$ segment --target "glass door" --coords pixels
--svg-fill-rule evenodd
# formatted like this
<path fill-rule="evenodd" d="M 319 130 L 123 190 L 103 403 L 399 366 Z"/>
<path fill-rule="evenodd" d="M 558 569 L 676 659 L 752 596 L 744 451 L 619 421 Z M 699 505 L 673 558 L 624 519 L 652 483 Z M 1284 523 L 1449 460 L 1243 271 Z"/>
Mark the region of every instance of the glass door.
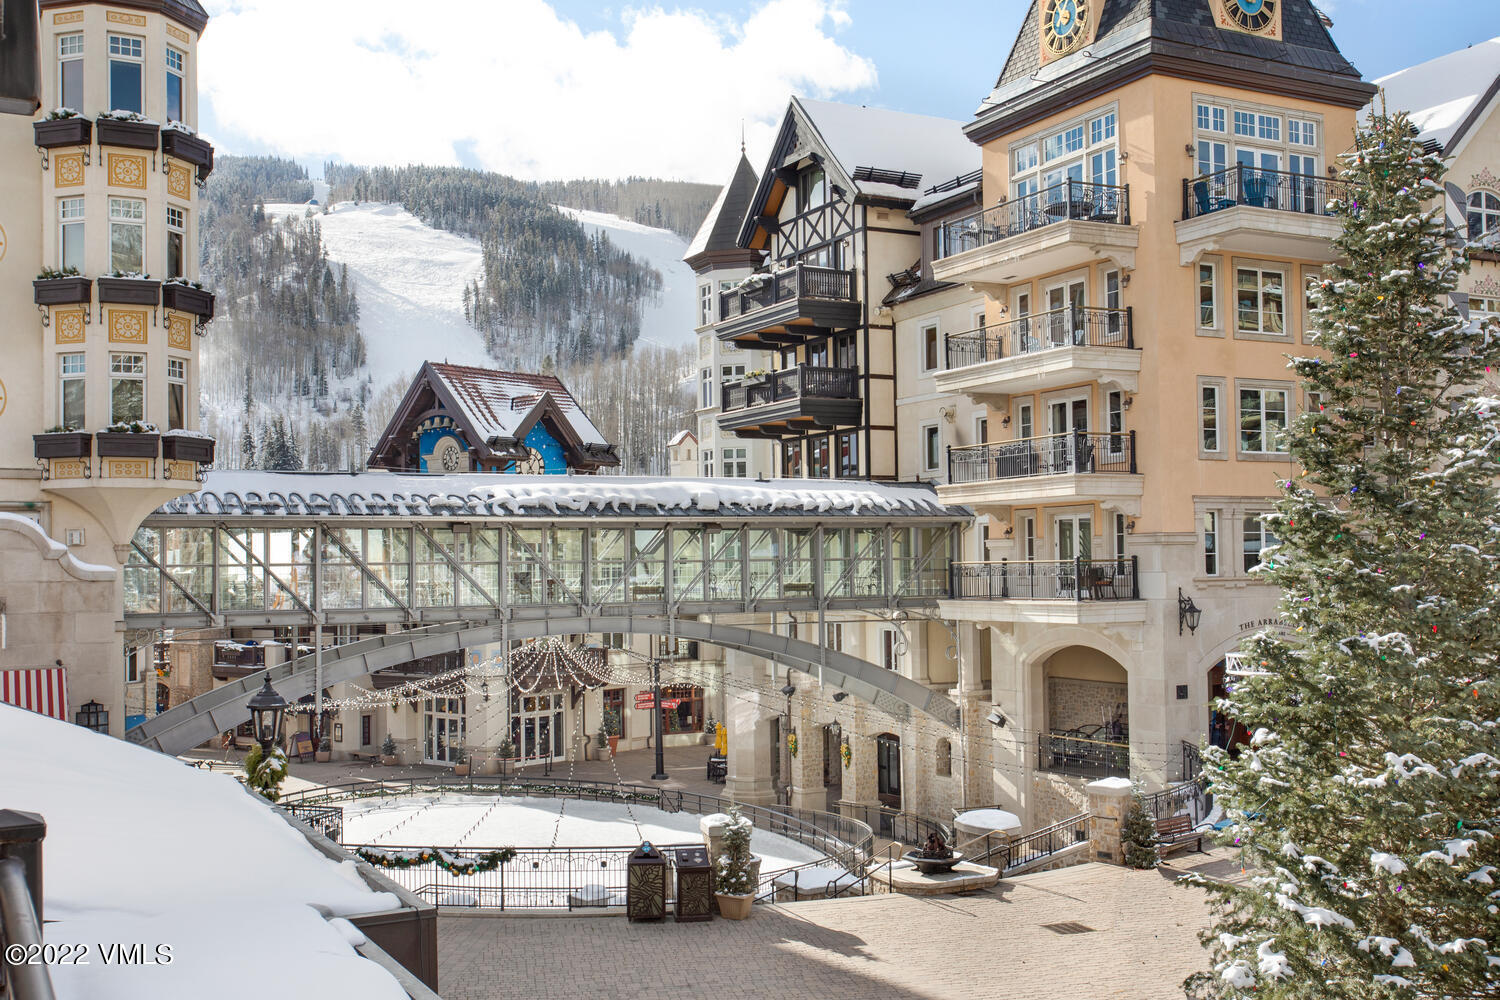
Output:
<path fill-rule="evenodd" d="M 512 739 L 522 760 L 541 760 L 563 756 L 564 718 L 563 696 L 559 691 L 515 696 L 512 701 Z"/>
<path fill-rule="evenodd" d="M 1073 563 L 1075 559 L 1087 564 L 1091 557 L 1092 539 L 1092 528 L 1091 517 L 1087 515 L 1064 515 L 1056 518 L 1054 522 L 1055 555 L 1060 564 L 1058 568 L 1059 596 L 1072 598 L 1077 585 Z"/>
<path fill-rule="evenodd" d="M 1243 189 L 1240 193 L 1243 202 L 1254 206 L 1275 208 L 1277 172 L 1281 169 L 1280 153 L 1240 147 L 1236 149 L 1236 161 L 1242 168 L 1241 172 Z"/>
<path fill-rule="evenodd" d="M 465 716 L 466 698 L 439 698 L 424 700 L 424 732 L 423 753 L 425 762 L 440 764 L 456 763 L 460 752 L 464 746 L 466 734 L 466 720 Z"/>
<path fill-rule="evenodd" d="M 877 789 L 879 799 L 882 805 L 894 809 L 901 809 L 901 779 L 900 738 L 894 734 L 886 733 L 876 737 L 877 761 Z"/>
<path fill-rule="evenodd" d="M 1032 329 L 1030 301 L 1030 292 L 1018 292 L 1015 297 L 1012 312 L 1014 319 L 1014 340 L 1011 350 L 1012 354 L 1028 353 L 1041 348 Z"/>
<path fill-rule="evenodd" d="M 1050 344 L 1054 347 L 1083 344 L 1084 315 L 1083 310 L 1086 303 L 1085 283 L 1082 279 L 1047 288 L 1048 333 Z"/>
<path fill-rule="evenodd" d="M 1087 434 L 1089 426 L 1087 396 L 1070 400 L 1053 401 L 1049 407 L 1049 427 L 1051 455 L 1051 472 L 1056 473 L 1087 470 Z"/>

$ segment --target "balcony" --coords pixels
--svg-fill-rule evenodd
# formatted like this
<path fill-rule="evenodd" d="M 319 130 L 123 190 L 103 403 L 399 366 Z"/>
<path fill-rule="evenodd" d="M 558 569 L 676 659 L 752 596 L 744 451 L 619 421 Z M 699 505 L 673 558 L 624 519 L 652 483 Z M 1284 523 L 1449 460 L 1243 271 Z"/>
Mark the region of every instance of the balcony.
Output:
<path fill-rule="evenodd" d="M 777 438 L 795 433 L 858 423 L 864 409 L 859 392 L 859 371 L 854 368 L 840 368 L 800 365 L 795 368 L 771 373 L 759 379 L 724 385 L 722 389 L 722 411 L 718 419 L 720 427 L 743 437 Z"/>
<path fill-rule="evenodd" d="M 956 563 L 951 566 L 952 599 L 939 602 L 941 615 L 971 622 L 1070 624 L 1142 624 L 1146 617 L 1146 603 L 1141 599 L 1138 560 L 1132 558 L 972 562 Z"/>
<path fill-rule="evenodd" d="M 1116 433 L 1067 433 L 948 449 L 948 483 L 938 486 L 939 497 L 946 503 L 994 506 L 1138 500 L 1143 494 L 1142 477 L 1137 474 L 1135 431 Z"/>
<path fill-rule="evenodd" d="M 1129 187 L 1070 180 L 943 225 L 942 252 L 932 265 L 935 279 L 984 286 L 1005 286 L 1106 258 L 1132 268 L 1139 236 L 1130 219 Z"/>
<path fill-rule="evenodd" d="M 1224 252 L 1330 262 L 1336 257 L 1331 241 L 1340 234 L 1349 190 L 1347 183 L 1329 178 L 1238 165 L 1182 181 L 1182 220 L 1175 224 L 1181 264 L 1190 265 L 1203 253 Z"/>
<path fill-rule="evenodd" d="M 963 393 L 982 401 L 1018 393 L 1031 393 L 1086 382 L 1110 382 L 1129 392 L 1136 391 L 1142 356 L 1134 346 L 1132 309 L 1066 308 L 1015 319 L 1000 325 L 948 336 L 945 341 L 946 369 L 935 376 L 938 391 Z"/>
<path fill-rule="evenodd" d="M 102 431 L 95 433 L 61 431 L 33 435 L 34 454 L 49 489 L 86 485 L 155 486 L 158 479 L 196 483 L 201 480 L 203 470 L 213 463 L 215 440 L 203 434 L 169 431 L 162 435 L 154 432 Z"/>
<path fill-rule="evenodd" d="M 1094 779 L 1109 777 L 1130 777 L 1129 744 L 1121 739 L 1108 739 L 1108 729 L 1096 724 L 1089 727 L 1038 734 L 1037 769 L 1070 776 Z"/>
<path fill-rule="evenodd" d="M 806 339 L 832 329 L 843 329 L 857 326 L 861 318 L 861 305 L 856 296 L 855 272 L 801 264 L 777 272 L 753 276 L 739 287 L 720 294 L 720 320 L 715 331 L 719 339 L 736 343 L 743 347 L 770 349 L 802 343 Z"/>

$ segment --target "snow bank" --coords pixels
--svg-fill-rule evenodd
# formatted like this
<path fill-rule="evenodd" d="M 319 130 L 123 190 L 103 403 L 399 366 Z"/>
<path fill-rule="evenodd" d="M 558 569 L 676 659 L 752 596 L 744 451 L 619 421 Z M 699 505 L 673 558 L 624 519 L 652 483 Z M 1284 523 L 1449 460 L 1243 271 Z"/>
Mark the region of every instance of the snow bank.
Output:
<path fill-rule="evenodd" d="M 350 869 L 326 858 L 272 810 L 252 799 L 230 775 L 205 772 L 145 749 L 7 705 L 0 707 L 0 805 L 41 814 L 48 825 L 44 844 L 45 934 L 48 944 L 118 942 L 172 945 L 172 964 L 129 969 L 102 965 L 97 954 L 88 968 L 56 969 L 61 1000 L 139 997 L 166 1000 L 272 995 L 288 980 L 321 996 L 405 997 L 388 973 L 357 955 L 339 931 L 328 924 L 312 906 L 347 916 L 397 906 L 394 895 L 371 891 Z"/>

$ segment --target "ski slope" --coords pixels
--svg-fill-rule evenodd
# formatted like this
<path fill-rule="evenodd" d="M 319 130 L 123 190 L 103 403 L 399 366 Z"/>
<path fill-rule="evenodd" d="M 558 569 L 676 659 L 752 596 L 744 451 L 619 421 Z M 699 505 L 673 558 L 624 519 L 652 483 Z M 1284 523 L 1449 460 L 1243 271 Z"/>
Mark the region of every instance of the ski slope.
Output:
<path fill-rule="evenodd" d="M 687 241 L 672 231 L 646 226 L 609 214 L 554 205 L 560 211 L 579 221 L 590 234 L 603 230 L 613 244 L 658 270 L 663 276 L 663 288 L 658 300 L 643 302 L 640 341 L 664 347 L 679 347 L 695 342 L 693 322 L 696 306 L 696 277 L 682 259 L 688 247 Z"/>

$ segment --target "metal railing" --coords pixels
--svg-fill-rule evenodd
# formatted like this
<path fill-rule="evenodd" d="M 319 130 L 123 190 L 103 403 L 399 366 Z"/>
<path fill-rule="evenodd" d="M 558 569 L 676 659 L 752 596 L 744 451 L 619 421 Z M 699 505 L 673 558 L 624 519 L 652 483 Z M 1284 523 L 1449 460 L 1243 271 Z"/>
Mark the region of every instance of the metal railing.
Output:
<path fill-rule="evenodd" d="M 939 260 L 1056 223 L 1071 220 L 1130 225 L 1129 185 L 1117 186 L 1069 179 L 1052 186 L 945 224 Z"/>
<path fill-rule="evenodd" d="M 1041 770 L 1068 775 L 1098 777 L 1129 777 L 1129 743 L 1083 737 L 1059 731 L 1038 735 L 1038 766 Z"/>
<path fill-rule="evenodd" d="M 799 365 L 794 368 L 769 373 L 764 376 L 735 383 L 725 383 L 722 388 L 722 411 L 727 412 L 796 398 L 859 399 L 858 369 L 851 368 Z"/>
<path fill-rule="evenodd" d="M 1203 772 L 1203 764 L 1201 752 L 1198 745 L 1184 740 L 1181 744 L 1181 763 L 1180 780 L 1187 781 L 1198 778 Z"/>
<path fill-rule="evenodd" d="M 973 863 L 999 868 L 1002 872 L 1030 864 L 1051 856 L 1066 848 L 1088 840 L 1090 814 L 1085 812 L 1074 815 L 1051 825 L 992 846 L 987 842 L 986 848 L 969 858 Z"/>
<path fill-rule="evenodd" d="M 1068 347 L 1089 346 L 1133 349 L 1133 307 L 1114 309 L 1098 307 L 1069 307 L 1016 318 L 1001 324 L 950 335 L 945 338 L 946 367 L 950 370 L 981 363 Z"/>
<path fill-rule="evenodd" d="M 1184 221 L 1237 205 L 1243 205 L 1322 216 L 1336 216 L 1342 213 L 1349 197 L 1348 182 L 1329 178 L 1237 164 L 1231 167 L 1182 181 L 1182 211 Z"/>
<path fill-rule="evenodd" d="M 1206 793 L 1206 783 L 1201 774 L 1195 778 L 1183 781 L 1142 797 L 1144 809 L 1158 821 L 1186 812 L 1195 824 L 1203 819 L 1212 808 L 1212 798 Z"/>
<path fill-rule="evenodd" d="M 1136 473 L 1135 430 L 1125 432 L 1103 433 L 1064 433 L 992 443 L 948 448 L 948 479 L 950 483 L 971 483 L 1073 473 Z"/>
<path fill-rule="evenodd" d="M 838 805 L 842 815 L 853 818 L 881 836 L 904 844 L 921 846 L 926 843 L 929 834 L 936 833 L 947 843 L 953 839 L 951 827 L 936 819 L 872 803 L 842 802 Z"/>
<path fill-rule="evenodd" d="M 284 810 L 290 815 L 302 821 L 318 833 L 337 843 L 343 840 L 343 811 L 342 807 L 312 804 L 300 801 L 282 803 Z"/>
<path fill-rule="evenodd" d="M 726 320 L 775 304 L 801 298 L 809 298 L 854 301 L 855 272 L 804 264 L 797 264 L 783 270 L 771 273 L 748 284 L 720 293 L 720 319 Z"/>
<path fill-rule="evenodd" d="M 26 863 L 18 857 L 0 858 L 0 995 L 9 1000 L 54 1000 L 55 995 L 47 966 L 40 952 L 43 942 L 41 928 L 26 875 Z M 13 947 L 19 948 L 24 955 L 35 955 L 36 961 L 11 963 L 8 956 Z"/>
<path fill-rule="evenodd" d="M 1095 601 L 1139 599 L 1138 556 L 1125 558 L 1042 561 L 1009 561 L 956 563 L 952 565 L 952 593 L 955 599 L 1011 599 Z"/>

